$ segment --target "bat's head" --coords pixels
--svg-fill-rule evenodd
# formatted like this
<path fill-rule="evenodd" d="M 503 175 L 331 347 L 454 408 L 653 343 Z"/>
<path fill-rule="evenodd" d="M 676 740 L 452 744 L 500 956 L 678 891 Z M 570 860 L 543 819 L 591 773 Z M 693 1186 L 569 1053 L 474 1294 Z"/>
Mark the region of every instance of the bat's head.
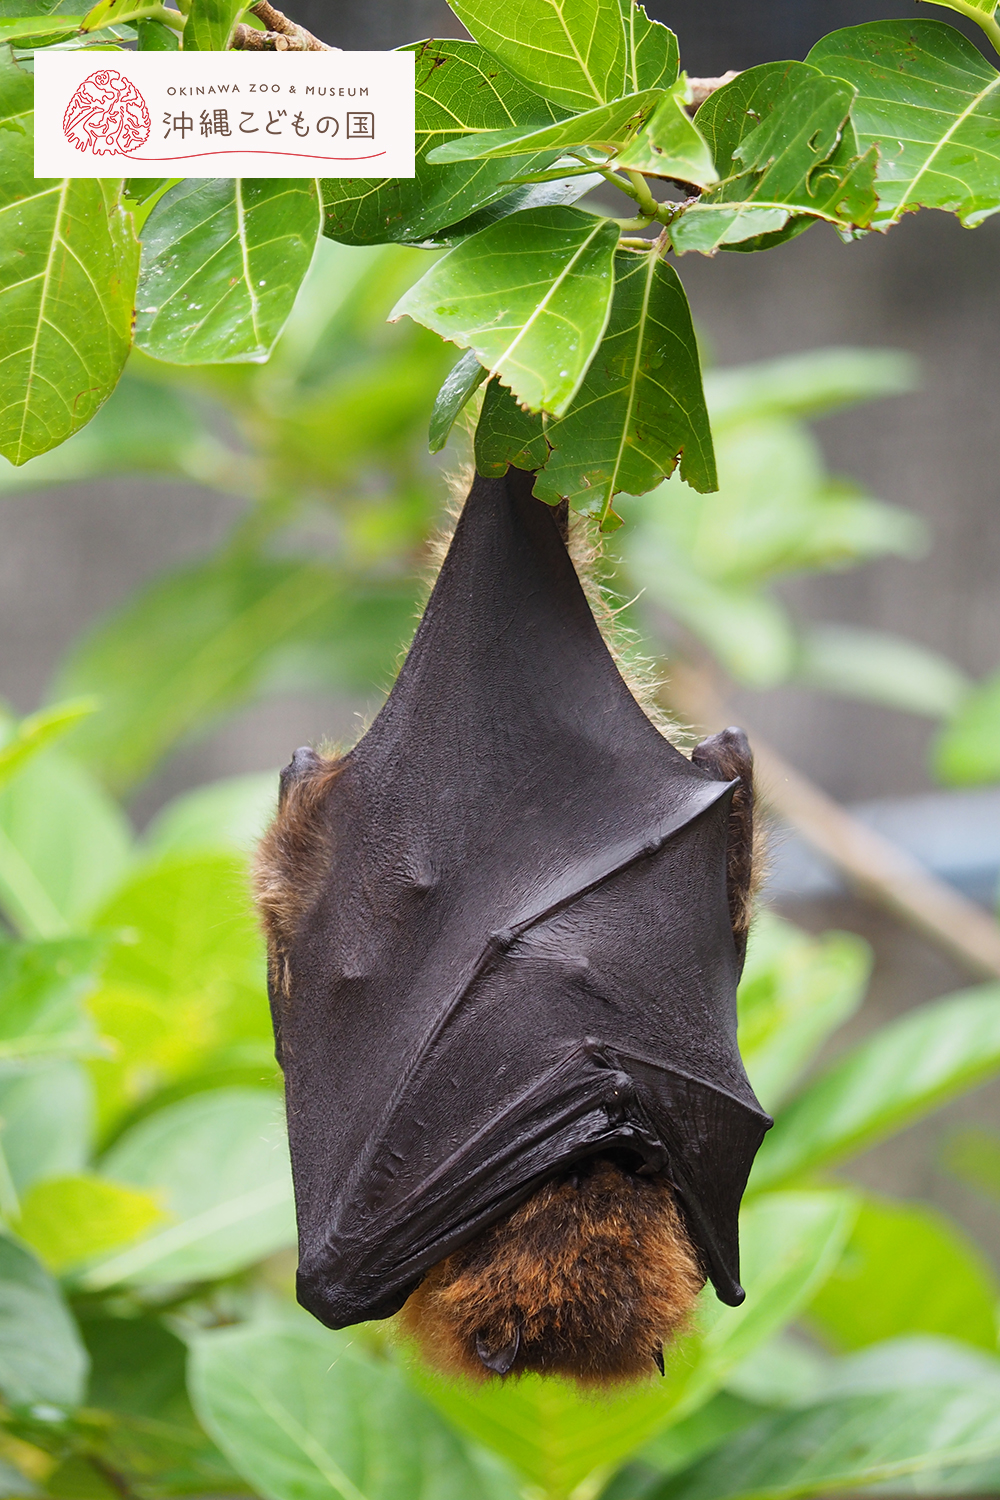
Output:
<path fill-rule="evenodd" d="M 445 1372 L 474 1378 L 533 1372 L 566 1376 L 584 1384 L 602 1385 L 639 1379 L 663 1367 L 663 1345 L 686 1326 L 705 1278 L 667 1181 L 637 1174 L 625 1161 L 602 1155 L 582 1162 L 564 1176 L 548 1181 L 518 1208 L 433 1268 L 405 1306 L 400 1321 L 428 1361 Z"/>

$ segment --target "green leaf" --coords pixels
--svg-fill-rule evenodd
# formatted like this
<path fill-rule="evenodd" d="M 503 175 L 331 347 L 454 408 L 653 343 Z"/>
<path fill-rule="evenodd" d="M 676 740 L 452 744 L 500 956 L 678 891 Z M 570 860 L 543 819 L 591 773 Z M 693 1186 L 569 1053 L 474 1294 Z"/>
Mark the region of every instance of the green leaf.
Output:
<path fill-rule="evenodd" d="M 831 33 L 813 48 L 807 61 L 858 89 L 851 116 L 862 148 L 878 147 L 877 191 L 879 203 L 871 222 L 874 228 L 887 229 L 906 213 L 925 206 L 955 212 L 965 226 L 973 228 L 1000 208 L 1000 179 L 997 172 L 997 133 L 1000 126 L 1000 76 L 971 41 L 949 25 L 933 20 L 872 22 Z"/>
<path fill-rule="evenodd" d="M 638 495 L 655 487 L 679 465 L 681 478 L 701 492 L 718 487 L 711 433 L 702 387 L 698 351 L 686 295 L 675 270 L 653 252 L 622 251 L 616 255 L 614 300 L 606 334 L 565 417 L 545 424 L 545 438 L 553 451 L 534 489 L 539 498 L 550 502 L 567 497 L 575 507 L 600 513 L 602 529 L 615 522 L 611 501 L 619 490 Z"/>
<path fill-rule="evenodd" d="M 924 1204 L 865 1198 L 841 1263 L 824 1285 L 809 1309 L 809 1321 L 835 1349 L 852 1350 L 906 1333 L 940 1334 L 994 1351 L 996 1347 L 996 1309 L 1000 1294 L 998 1280 L 978 1248 L 946 1217 Z"/>
<path fill-rule="evenodd" d="M 147 828 L 144 837 L 144 848 L 153 859 L 171 855 L 221 851 L 233 851 L 249 856 L 277 811 L 278 771 L 232 777 L 207 784 L 177 797 L 163 807 Z"/>
<path fill-rule="evenodd" d="M 19 722 L 11 735 L 0 747 L 0 786 L 10 780 L 17 771 L 43 749 L 61 737 L 82 720 L 95 711 L 98 706 L 97 699 L 85 698 L 56 704 L 26 717 Z"/>
<path fill-rule="evenodd" d="M 83 1172 L 89 1160 L 93 1130 L 93 1096 L 86 1070 L 79 1062 L 64 1058 L 45 1059 L 0 1076 L 0 1152 L 5 1160 L 13 1196 L 10 1205 L 4 1205 L 4 1211 L 14 1218 L 21 1205 L 13 1200 L 38 1180 Z"/>
<path fill-rule="evenodd" d="M 518 212 L 457 245 L 402 297 L 389 317 L 393 321 L 406 314 L 462 347 L 472 347 L 482 365 L 502 380 L 525 405 L 562 415 L 578 389 L 607 325 L 613 292 L 613 262 L 618 233 L 616 224 L 566 206 Z"/>
<path fill-rule="evenodd" d="M 818 624 L 808 628 L 801 639 L 798 679 L 807 685 L 826 691 L 877 703 L 933 718 L 946 718 L 955 713 L 969 694 L 971 682 L 949 659 L 902 637 L 848 625 Z"/>
<path fill-rule="evenodd" d="M 417 1375 L 421 1388 L 452 1421 L 506 1458 L 547 1494 L 563 1496 L 586 1478 L 606 1472 L 658 1432 L 697 1409 L 719 1389 L 730 1370 L 807 1305 L 839 1259 L 853 1220 L 853 1199 L 842 1193 L 770 1194 L 741 1216 L 741 1273 L 748 1297 L 739 1309 L 725 1308 L 707 1291 L 700 1304 L 700 1332 L 681 1340 L 668 1355 L 666 1378 L 619 1393 L 583 1394 L 565 1381 L 528 1376 L 518 1381 L 478 1388 L 448 1384 Z"/>
<path fill-rule="evenodd" d="M 435 454 L 443 449 L 456 419 L 486 377 L 487 372 L 480 364 L 474 352 L 470 350 L 460 357 L 447 376 L 436 397 L 429 428 L 429 450 Z"/>
<path fill-rule="evenodd" d="M 290 1172 L 280 1106 L 271 1090 L 221 1089 L 191 1096 L 157 1111 L 126 1132 L 104 1157 L 100 1167 L 105 1176 L 156 1195 L 176 1221 L 98 1264 L 79 1278 L 83 1286 L 96 1291 L 123 1282 L 137 1284 L 216 1279 L 231 1274 L 295 1241 Z"/>
<path fill-rule="evenodd" d="M 69 939 L 37 943 L 0 941 L 0 1060 L 27 1060 L 52 1054 L 92 1053 L 95 1049 L 94 1033 L 82 1004 L 95 986 L 97 969 L 104 951 L 104 943 L 90 939 Z"/>
<path fill-rule="evenodd" d="M 31 1246 L 50 1270 L 59 1273 L 133 1241 L 166 1216 L 153 1197 L 93 1175 L 81 1174 L 49 1179 L 36 1183 L 22 1202 L 17 1228 L 20 1237 Z"/>
<path fill-rule="evenodd" d="M 116 183 L 82 179 L 67 180 L 35 179 L 33 156 L 33 93 L 31 76 L 15 65 L 9 48 L 0 49 L 0 133 L 4 142 L 5 167 L 0 190 L 0 426 L 0 452 L 17 466 L 60 443 L 90 419 L 116 385 L 129 350 L 139 251 L 129 216 L 117 205 Z"/>
<path fill-rule="evenodd" d="M 686 113 L 687 79 L 682 75 L 652 116 L 619 154 L 613 163 L 615 167 L 675 179 L 704 188 L 716 183 L 719 177 L 711 151 L 699 128 Z"/>
<path fill-rule="evenodd" d="M 357 673 L 372 669 L 372 646 L 379 668 L 390 665 L 401 617 L 398 594 L 374 594 L 374 600 L 346 590 L 347 580 L 320 564 L 229 555 L 160 578 L 78 644 L 59 674 L 59 694 L 92 691 L 100 696 L 103 709 L 75 733 L 72 749 L 118 790 L 140 781 L 179 741 L 207 727 L 217 716 L 252 698 L 263 687 L 266 673 L 280 651 L 301 640 L 321 643 L 332 660 L 354 653 Z M 373 630 L 383 612 L 391 625 L 391 645 Z M 353 686 L 358 677 L 344 673 Z"/>
<path fill-rule="evenodd" d="M 48 15 L 44 16 L 24 16 L 16 19 L 0 20 L 0 45 L 10 43 L 20 47 L 42 46 L 64 41 L 79 32 L 83 21 L 83 16 Z"/>
<path fill-rule="evenodd" d="M 626 38 L 626 89 L 635 92 L 651 88 L 670 89 L 677 80 L 679 62 L 677 39 L 672 31 L 657 21 L 651 21 L 642 5 L 630 0 L 620 0 Z"/>
<path fill-rule="evenodd" d="M 322 181 L 324 234 L 353 246 L 388 241 L 417 241 L 463 220 L 510 192 L 510 177 L 549 163 L 550 156 L 446 168 L 428 164 L 429 153 L 440 144 L 463 139 L 466 134 L 519 127 L 530 130 L 551 124 L 561 113 L 497 64 L 496 59 L 473 41 L 448 40 L 422 42 L 409 49 L 416 53 L 416 97 L 415 176 L 411 179 L 331 179 Z"/>
<path fill-rule="evenodd" d="M 877 152 L 861 157 L 849 116 L 854 94 L 853 87 L 804 64 L 776 63 L 748 70 L 710 96 L 698 112 L 698 127 L 713 150 L 721 183 L 680 214 L 670 227 L 671 240 L 679 253 L 697 249 L 705 253 L 783 231 L 793 217 L 803 214 L 828 220 L 846 227 L 867 224 L 875 207 L 873 185 Z"/>
<path fill-rule="evenodd" d="M 599 147 L 609 152 L 629 143 L 653 113 L 662 98 L 662 90 L 653 89 L 637 93 L 542 127 L 517 127 L 459 136 L 434 148 L 428 155 L 428 161 L 439 164 L 486 158 L 514 157 L 522 154 L 587 146 Z"/>
<path fill-rule="evenodd" d="M 872 962 L 869 946 L 853 934 L 832 932 L 816 939 L 762 910 L 755 917 L 738 994 L 740 1050 L 756 1095 L 770 1113 L 774 1111 L 830 1035 L 854 1014 L 863 1002 Z"/>
<path fill-rule="evenodd" d="M 817 416 L 884 396 L 905 394 L 918 386 L 919 367 L 910 353 L 886 349 L 832 347 L 742 366 L 709 371 L 705 378 L 705 389 L 714 431 L 720 427 L 775 416 Z"/>
<path fill-rule="evenodd" d="M 180 46 L 180 37 L 172 27 L 155 20 L 138 21 L 136 26 L 138 46 L 138 51 L 178 51 Z"/>
<path fill-rule="evenodd" d="M 0 1236 L 0 1392 L 10 1406 L 19 1407 L 41 1402 L 73 1407 L 83 1399 L 88 1361 L 75 1324 L 54 1281 L 27 1249 L 4 1236 Z"/>
<path fill-rule="evenodd" d="M 522 470 L 539 470 L 548 459 L 550 450 L 544 435 L 542 415 L 523 410 L 509 390 L 496 379 L 492 379 L 486 389 L 474 439 L 475 462 L 478 473 L 490 477 L 499 477 L 505 474 L 510 463 Z"/>
<path fill-rule="evenodd" d="M 947 1140 L 941 1154 L 942 1163 L 951 1174 L 983 1195 L 996 1206 L 1000 1204 L 1000 1135 L 992 1131 L 972 1127 L 952 1133 Z"/>
<path fill-rule="evenodd" d="M 192 0 L 183 31 L 183 50 L 224 50 L 228 47 L 233 28 L 245 6 L 244 0 Z"/>
<path fill-rule="evenodd" d="M 136 345 L 154 357 L 178 365 L 266 360 L 286 321 L 313 256 L 320 227 L 319 193 L 313 180 L 189 179 L 168 191 L 154 207 L 143 229 L 143 258 L 137 293 Z"/>
<path fill-rule="evenodd" d="M 532 89 L 567 110 L 581 111 L 617 98 L 626 92 L 630 66 L 622 0 L 510 0 L 500 9 L 489 0 L 455 0 L 451 7 L 475 39 Z"/>
<path fill-rule="evenodd" d="M 649 1500 L 773 1500 L 852 1489 L 1000 1454 L 1000 1417 L 995 1392 L 960 1386 L 921 1389 L 832 1400 L 800 1412 L 781 1413 L 761 1419 L 686 1473 L 649 1492 Z"/>
<path fill-rule="evenodd" d="M 350 1334 L 335 1335 L 305 1321 L 293 1324 L 257 1324 L 197 1336 L 192 1343 L 189 1384 L 195 1408 L 206 1429 L 256 1491 L 271 1500 L 400 1500 L 425 1496 L 440 1500 L 516 1500 L 518 1488 L 498 1464 L 466 1445 L 409 1386 L 395 1366 L 365 1356 Z"/>
<path fill-rule="evenodd" d="M 1000 674 L 996 674 L 975 687 L 937 739 L 933 751 L 933 768 L 939 779 L 949 786 L 970 786 L 1000 780 Z"/>
<path fill-rule="evenodd" d="M 0 902 L 25 936 L 57 936 L 85 922 L 123 876 L 130 859 L 130 828 L 122 812 L 81 765 L 60 750 L 47 750 L 29 762 L 0 790 Z"/>
<path fill-rule="evenodd" d="M 859 1152 L 990 1076 L 1000 1067 L 1000 986 L 985 985 L 918 1008 L 885 1026 L 834 1064 L 780 1113 L 759 1154 L 750 1180 L 753 1189 L 773 1186 Z"/>

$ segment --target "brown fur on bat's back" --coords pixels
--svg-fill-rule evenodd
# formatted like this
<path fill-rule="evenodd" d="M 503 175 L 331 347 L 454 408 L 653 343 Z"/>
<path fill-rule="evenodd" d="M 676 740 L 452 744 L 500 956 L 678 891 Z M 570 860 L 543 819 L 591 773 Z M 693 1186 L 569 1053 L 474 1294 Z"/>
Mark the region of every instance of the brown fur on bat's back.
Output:
<path fill-rule="evenodd" d="M 651 1376 L 665 1341 L 685 1327 L 705 1278 L 666 1179 L 637 1176 L 606 1158 L 592 1158 L 564 1178 L 545 1183 L 524 1204 L 433 1268 L 399 1314 L 401 1326 L 431 1363 L 449 1373 L 472 1377 L 532 1371 L 568 1376 L 585 1385 L 622 1382 Z"/>

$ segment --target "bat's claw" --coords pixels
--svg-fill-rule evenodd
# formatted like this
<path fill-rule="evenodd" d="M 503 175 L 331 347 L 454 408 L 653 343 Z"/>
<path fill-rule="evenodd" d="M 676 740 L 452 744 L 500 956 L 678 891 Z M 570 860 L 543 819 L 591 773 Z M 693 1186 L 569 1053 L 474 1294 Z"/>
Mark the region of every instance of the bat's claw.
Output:
<path fill-rule="evenodd" d="M 661 1376 L 665 1376 L 665 1368 L 663 1348 L 662 1344 L 658 1344 L 654 1348 L 652 1352 L 653 1361 Z"/>
<path fill-rule="evenodd" d="M 521 1339 L 520 1330 L 515 1328 L 513 1336 L 507 1344 L 498 1349 L 492 1348 L 481 1333 L 476 1336 L 476 1352 L 483 1365 L 492 1372 L 501 1376 L 508 1374 L 512 1367 L 519 1351 Z"/>

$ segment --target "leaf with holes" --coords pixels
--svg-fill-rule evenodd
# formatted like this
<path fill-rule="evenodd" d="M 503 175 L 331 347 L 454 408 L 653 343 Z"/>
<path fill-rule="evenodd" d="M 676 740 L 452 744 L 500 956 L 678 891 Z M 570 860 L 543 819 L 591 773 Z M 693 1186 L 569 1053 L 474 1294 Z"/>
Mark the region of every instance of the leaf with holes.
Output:
<path fill-rule="evenodd" d="M 801 219 L 824 218 L 843 226 L 866 225 L 875 207 L 873 184 L 877 153 L 861 155 L 848 117 L 855 94 L 852 86 L 799 63 L 779 63 L 748 70 L 711 96 L 697 113 L 698 127 L 712 148 L 721 182 L 677 217 L 669 231 L 677 252 L 696 250 L 706 253 L 785 232 Z"/>
<path fill-rule="evenodd" d="M 4 47 L 0 60 L 0 139 L 3 143 L 4 170 L 0 182 L 0 453 L 18 465 L 60 443 L 88 421 L 114 389 L 128 355 L 139 251 L 129 216 L 117 205 L 117 185 L 114 181 L 39 179 L 34 178 L 32 81 Z"/>
<path fill-rule="evenodd" d="M 416 98 L 415 176 L 410 179 L 329 179 L 322 182 L 324 235 L 344 243 L 357 244 L 423 240 L 434 232 L 456 224 L 509 193 L 511 176 L 548 164 L 552 156 L 526 156 L 514 161 L 445 167 L 429 164 L 428 155 L 437 147 L 475 133 L 520 128 L 531 131 L 552 124 L 561 113 L 500 66 L 495 59 L 474 41 L 426 41 L 415 46 Z"/>
<path fill-rule="evenodd" d="M 1000 209 L 1000 75 L 973 44 L 952 27 L 936 20 L 874 22 L 833 32 L 814 47 L 806 60 L 826 73 L 844 79 L 858 91 L 851 115 L 862 148 L 878 148 L 876 187 L 879 202 L 871 226 L 886 230 L 906 213 L 925 206 L 955 212 L 966 227 L 974 227 Z"/>
<path fill-rule="evenodd" d="M 136 345 L 158 359 L 177 364 L 261 361 L 267 358 L 287 319 L 314 252 L 320 226 L 318 191 L 314 180 L 185 180 L 163 196 L 150 214 L 143 231 L 143 257 L 137 297 Z"/>
<path fill-rule="evenodd" d="M 538 497 L 551 503 L 566 497 L 575 507 L 600 513 L 602 526 L 618 522 L 611 508 L 614 495 L 621 491 L 642 495 L 668 476 L 679 462 L 681 477 L 702 493 L 717 488 L 714 453 L 695 336 L 685 292 L 674 269 L 654 253 L 618 252 L 615 295 L 607 331 L 573 403 L 563 420 L 546 422 L 545 437 L 553 451 L 534 488 Z"/>
<path fill-rule="evenodd" d="M 630 63 L 622 0 L 509 0 L 501 7 L 492 0 L 453 0 L 451 7 L 475 39 L 532 89 L 567 110 L 581 111 L 621 96 L 628 88 Z"/>
<path fill-rule="evenodd" d="M 525 405 L 560 415 L 569 406 L 605 330 L 613 292 L 613 260 L 619 232 L 616 223 L 567 207 L 549 207 L 515 213 L 457 245 L 402 297 L 390 315 L 391 322 L 406 314 L 461 347 L 472 347 L 482 365 L 508 385 Z"/>
<path fill-rule="evenodd" d="M 687 80 L 682 76 L 668 93 L 650 119 L 644 124 L 618 156 L 614 165 L 625 170 L 635 170 L 652 175 L 672 178 L 704 188 L 717 182 L 719 176 L 714 163 L 712 153 L 699 128 L 686 111 Z"/>

